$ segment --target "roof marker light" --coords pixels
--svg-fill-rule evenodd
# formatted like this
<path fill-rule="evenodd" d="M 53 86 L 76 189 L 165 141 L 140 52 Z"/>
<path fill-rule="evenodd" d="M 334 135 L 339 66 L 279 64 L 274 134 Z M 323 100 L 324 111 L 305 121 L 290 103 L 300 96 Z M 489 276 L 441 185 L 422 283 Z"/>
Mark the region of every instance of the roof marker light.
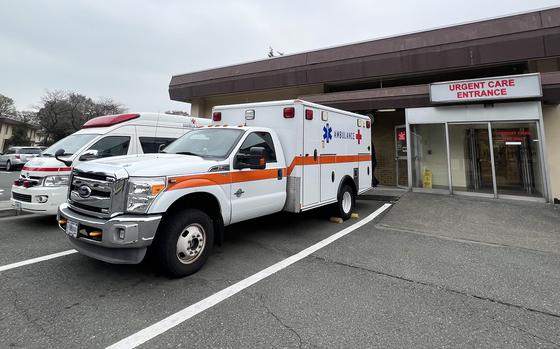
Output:
<path fill-rule="evenodd" d="M 308 120 L 313 120 L 313 110 L 309 109 L 306 109 L 305 112 L 305 119 Z"/>
<path fill-rule="evenodd" d="M 212 116 L 212 120 L 215 122 L 217 122 L 221 121 L 222 113 L 220 112 L 214 112 Z"/>
<path fill-rule="evenodd" d="M 295 108 L 293 107 L 285 107 L 283 110 L 283 117 L 286 118 L 294 118 L 295 114 Z"/>
<path fill-rule="evenodd" d="M 90 120 L 85 123 L 82 128 L 105 127 L 110 126 L 131 120 L 140 117 L 140 114 L 120 114 L 118 115 L 110 115 L 97 117 Z"/>
<path fill-rule="evenodd" d="M 255 110 L 246 110 L 245 113 L 245 120 L 254 120 L 255 118 Z"/>

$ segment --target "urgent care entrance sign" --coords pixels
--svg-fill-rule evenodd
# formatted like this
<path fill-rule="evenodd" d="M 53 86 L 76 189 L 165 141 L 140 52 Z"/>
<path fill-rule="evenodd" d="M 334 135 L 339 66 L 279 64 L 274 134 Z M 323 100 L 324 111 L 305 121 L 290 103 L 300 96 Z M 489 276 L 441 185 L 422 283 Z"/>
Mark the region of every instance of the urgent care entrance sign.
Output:
<path fill-rule="evenodd" d="M 489 100 L 514 99 L 542 97 L 540 74 L 529 74 L 498 77 L 466 80 L 436 83 L 430 84 L 430 96 L 431 102 L 437 103 L 478 101 Z"/>

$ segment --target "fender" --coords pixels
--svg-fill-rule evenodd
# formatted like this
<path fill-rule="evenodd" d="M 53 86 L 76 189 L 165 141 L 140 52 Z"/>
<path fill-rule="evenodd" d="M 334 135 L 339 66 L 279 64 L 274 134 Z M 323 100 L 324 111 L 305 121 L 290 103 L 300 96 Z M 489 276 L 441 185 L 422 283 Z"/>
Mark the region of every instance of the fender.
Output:
<path fill-rule="evenodd" d="M 341 191 L 341 188 L 344 182 L 349 182 L 356 195 L 358 194 L 357 187 L 357 186 L 353 178 L 348 175 L 345 175 L 340 181 L 338 186 L 337 195 L 337 199 L 341 199 L 338 197 Z"/>
<path fill-rule="evenodd" d="M 230 191 L 229 186 L 223 187 L 209 180 L 199 179 L 194 179 L 177 183 L 177 184 L 185 187 L 176 187 L 172 190 L 167 189 L 157 197 L 150 207 L 148 213 L 166 213 L 173 204 L 189 195 L 198 194 L 205 194 L 210 195 L 216 199 L 220 207 L 221 214 L 221 218 L 225 225 L 230 224 L 231 214 Z M 203 186 L 199 186 L 202 182 Z"/>

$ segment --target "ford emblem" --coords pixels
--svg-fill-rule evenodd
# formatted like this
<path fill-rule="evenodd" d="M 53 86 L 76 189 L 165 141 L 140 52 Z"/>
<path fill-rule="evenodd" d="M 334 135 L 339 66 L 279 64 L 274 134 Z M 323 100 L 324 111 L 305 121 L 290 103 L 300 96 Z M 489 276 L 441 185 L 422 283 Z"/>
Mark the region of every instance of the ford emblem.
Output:
<path fill-rule="evenodd" d="M 78 188 L 78 192 L 79 196 L 83 198 L 87 198 L 91 195 L 92 191 L 92 190 L 89 186 L 85 185 L 83 185 Z"/>

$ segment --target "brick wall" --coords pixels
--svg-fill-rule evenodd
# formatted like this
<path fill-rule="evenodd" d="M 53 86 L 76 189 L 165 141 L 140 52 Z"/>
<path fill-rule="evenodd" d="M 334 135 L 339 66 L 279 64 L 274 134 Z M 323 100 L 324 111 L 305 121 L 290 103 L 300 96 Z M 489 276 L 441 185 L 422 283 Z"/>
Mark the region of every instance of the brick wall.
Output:
<path fill-rule="evenodd" d="M 372 130 L 372 139 L 375 147 L 377 158 L 377 166 L 375 172 L 375 174 L 381 185 L 396 186 L 395 138 L 394 133 L 394 127 L 398 125 L 405 125 L 405 117 L 403 109 L 395 112 L 387 112 L 375 113 L 375 119 Z"/>

